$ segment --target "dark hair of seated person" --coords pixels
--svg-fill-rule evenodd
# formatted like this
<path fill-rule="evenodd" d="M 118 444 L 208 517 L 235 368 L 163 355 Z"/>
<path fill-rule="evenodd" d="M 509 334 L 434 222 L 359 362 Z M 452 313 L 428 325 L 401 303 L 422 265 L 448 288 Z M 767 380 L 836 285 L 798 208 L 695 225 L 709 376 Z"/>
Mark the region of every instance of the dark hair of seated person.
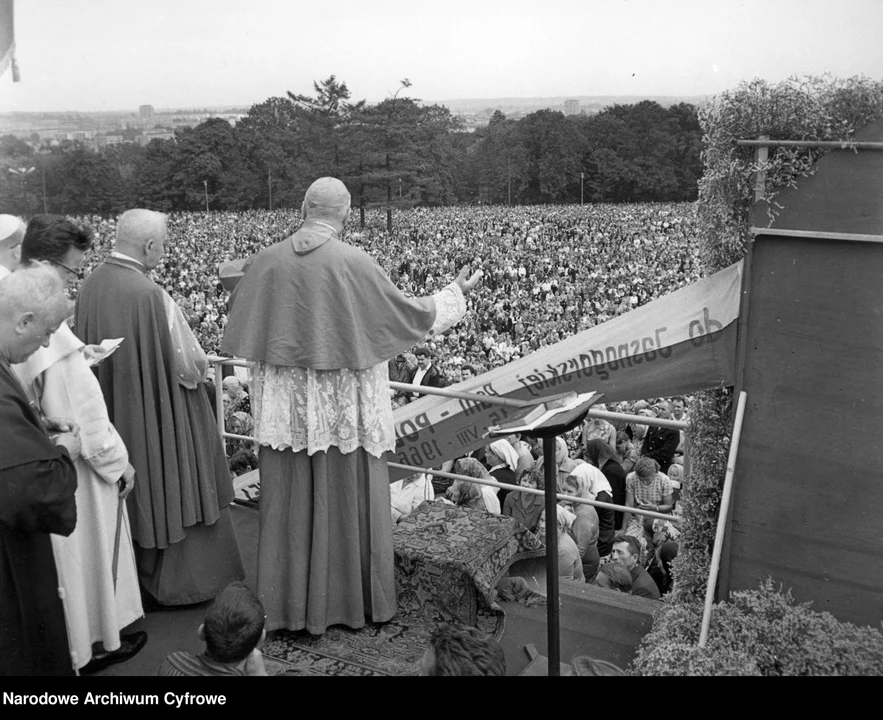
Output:
<path fill-rule="evenodd" d="M 238 475 L 254 470 L 258 468 L 258 461 L 255 455 L 252 451 L 245 449 L 238 449 L 231 457 L 229 461 L 229 465 L 231 473 Z"/>
<path fill-rule="evenodd" d="M 430 649 L 434 654 L 434 661 L 426 674 L 434 676 L 506 676 L 505 657 L 501 646 L 493 638 L 477 629 L 466 626 L 443 623 L 434 630 L 430 639 Z"/>
<path fill-rule="evenodd" d="M 260 601 L 250 589 L 242 582 L 233 582 L 226 587 L 212 602 L 207 609 L 204 622 L 204 639 L 208 656 L 215 661 L 228 664 L 240 662 L 249 656 L 261 640 L 265 624 L 264 609 Z"/>

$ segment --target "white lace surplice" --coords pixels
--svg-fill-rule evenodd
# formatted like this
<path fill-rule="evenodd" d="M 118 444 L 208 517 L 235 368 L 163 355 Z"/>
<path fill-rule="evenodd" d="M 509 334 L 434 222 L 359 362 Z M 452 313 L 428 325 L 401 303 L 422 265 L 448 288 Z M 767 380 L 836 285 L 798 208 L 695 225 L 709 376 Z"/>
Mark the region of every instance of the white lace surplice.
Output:
<path fill-rule="evenodd" d="M 316 370 L 308 368 L 278 366 L 262 363 L 250 363 L 252 374 L 251 404 L 254 417 L 254 431 L 257 442 L 277 450 L 289 448 L 296 452 L 307 450 L 309 455 L 336 447 L 345 455 L 361 447 L 376 457 L 394 449 L 396 443 L 390 394 L 387 362 L 365 369 Z M 458 285 L 451 283 L 433 296 L 436 304 L 436 319 L 428 335 L 432 336 L 448 330 L 464 316 L 466 309 L 465 300 Z"/>

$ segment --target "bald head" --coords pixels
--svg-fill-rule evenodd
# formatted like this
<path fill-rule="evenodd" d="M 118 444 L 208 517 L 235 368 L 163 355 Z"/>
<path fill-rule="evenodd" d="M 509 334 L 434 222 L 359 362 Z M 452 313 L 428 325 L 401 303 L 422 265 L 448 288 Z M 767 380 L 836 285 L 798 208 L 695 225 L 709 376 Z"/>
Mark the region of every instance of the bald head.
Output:
<path fill-rule="evenodd" d="M 329 177 L 323 177 L 315 181 L 306 191 L 302 208 L 302 216 L 306 219 L 313 219 L 331 221 L 342 225 L 345 221 L 350 208 L 350 194 L 343 182 L 335 178 Z"/>
<path fill-rule="evenodd" d="M 15 269 L 19 263 L 22 243 L 26 230 L 26 225 L 22 219 L 16 216 L 5 214 L 0 214 L 0 265 L 11 271 Z"/>
<path fill-rule="evenodd" d="M 144 264 L 147 269 L 154 269 L 161 260 L 167 235 L 167 216 L 161 213 L 144 209 L 133 209 L 125 212 L 120 216 L 117 222 L 115 249 L 119 252 L 130 256 Z"/>
<path fill-rule="evenodd" d="M 22 268 L 0 281 L 0 353 L 11 363 L 21 363 L 42 346 L 48 346 L 50 336 L 66 318 L 72 314 L 73 307 L 65 292 L 65 286 L 58 274 L 48 262 L 36 262 Z"/>

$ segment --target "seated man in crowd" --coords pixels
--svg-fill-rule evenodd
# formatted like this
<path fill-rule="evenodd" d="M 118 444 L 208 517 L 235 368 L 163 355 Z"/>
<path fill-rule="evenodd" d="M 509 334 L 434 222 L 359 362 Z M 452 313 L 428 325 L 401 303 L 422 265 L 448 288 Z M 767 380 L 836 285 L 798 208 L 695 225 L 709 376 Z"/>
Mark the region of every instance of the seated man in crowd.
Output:
<path fill-rule="evenodd" d="M 183 651 L 172 653 L 161 665 L 157 674 L 163 676 L 267 676 L 263 656 L 258 647 L 266 636 L 265 627 L 266 616 L 261 602 L 247 586 L 238 581 L 230 584 L 212 601 L 206 612 L 204 623 L 200 625 L 197 632 L 200 639 L 205 642 L 205 652 L 197 656 Z"/>
<path fill-rule="evenodd" d="M 618 535 L 614 540 L 612 555 L 614 562 L 628 570 L 632 578 L 632 586 L 631 595 L 657 600 L 661 597 L 657 585 L 640 563 L 641 553 L 640 544 L 634 537 L 627 535 Z"/>
<path fill-rule="evenodd" d="M 592 583 L 597 586 L 626 593 L 630 593 L 632 588 L 632 582 L 631 573 L 622 566 L 614 562 L 610 562 L 600 566 L 599 570 Z"/>
<path fill-rule="evenodd" d="M 464 626 L 456 626 L 445 623 L 434 630 L 430 639 L 430 644 L 421 661 L 420 676 L 506 676 L 505 656 L 501 647 L 493 638 L 475 628 Z"/>

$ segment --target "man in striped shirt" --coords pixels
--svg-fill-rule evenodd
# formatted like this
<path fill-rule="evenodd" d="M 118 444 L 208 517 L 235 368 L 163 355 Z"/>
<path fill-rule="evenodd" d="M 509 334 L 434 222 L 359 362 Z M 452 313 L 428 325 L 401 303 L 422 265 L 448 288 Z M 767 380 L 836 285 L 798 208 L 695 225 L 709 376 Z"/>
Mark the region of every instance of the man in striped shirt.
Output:
<path fill-rule="evenodd" d="M 267 676 L 262 654 L 257 646 L 264 640 L 266 616 L 262 604 L 252 591 L 240 582 L 233 582 L 218 595 L 207 610 L 204 623 L 198 629 L 199 638 L 206 643 L 205 652 L 197 656 L 181 650 L 172 654 L 160 665 L 158 676 Z"/>

